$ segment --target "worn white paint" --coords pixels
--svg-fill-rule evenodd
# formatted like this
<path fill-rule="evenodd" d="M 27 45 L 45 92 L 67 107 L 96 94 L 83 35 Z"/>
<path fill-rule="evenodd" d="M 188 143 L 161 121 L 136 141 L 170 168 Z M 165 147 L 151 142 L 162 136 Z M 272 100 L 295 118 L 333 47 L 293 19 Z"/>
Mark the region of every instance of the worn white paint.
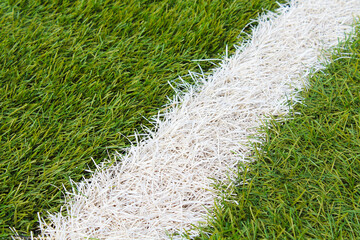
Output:
<path fill-rule="evenodd" d="M 229 169 L 235 169 L 238 162 L 244 160 L 251 150 L 246 144 L 249 136 L 256 133 L 256 129 L 264 117 L 273 114 L 287 114 L 287 107 L 283 104 L 287 97 L 296 100 L 295 89 L 302 88 L 311 69 L 316 71 L 323 68 L 326 57 L 322 52 L 333 47 L 353 29 L 352 24 L 355 16 L 360 14 L 360 0 L 291 0 L 288 5 L 282 5 L 276 13 L 269 13 L 258 19 L 259 24 L 254 30 L 250 41 L 241 43 L 232 57 L 223 59 L 220 67 L 214 70 L 211 76 L 193 75 L 199 84 L 188 86 L 185 92 L 178 91 L 166 112 L 160 112 L 158 117 L 154 119 L 156 129 L 143 136 L 129 149 L 127 155 L 119 157 L 119 162 L 111 167 L 104 169 L 100 166 L 90 179 L 75 184 L 77 191 L 67 193 L 69 200 L 62 210 L 68 215 L 64 218 L 61 213 L 50 214 L 46 219 L 41 221 L 42 236 L 47 239 L 77 239 L 91 237 L 102 239 L 167 239 L 166 232 L 180 231 L 203 220 L 206 213 L 204 207 L 211 207 L 216 196 L 211 189 L 213 178 L 223 181 L 234 174 Z M 159 120 L 160 114 L 164 120 Z"/>

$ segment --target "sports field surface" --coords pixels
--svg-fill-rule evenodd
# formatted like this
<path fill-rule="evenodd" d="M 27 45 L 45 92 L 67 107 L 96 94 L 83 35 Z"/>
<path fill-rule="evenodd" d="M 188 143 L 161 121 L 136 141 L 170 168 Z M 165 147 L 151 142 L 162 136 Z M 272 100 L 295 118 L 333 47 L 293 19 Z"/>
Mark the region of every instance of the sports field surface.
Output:
<path fill-rule="evenodd" d="M 197 59 L 220 58 L 228 44 L 231 53 L 242 29 L 263 10 L 277 8 L 274 0 L 233 1 L 140 1 L 136 0 L 116 1 L 55 1 L 0 1 L 0 210 L 0 237 L 6 237 L 11 233 L 9 227 L 15 227 L 22 235 L 38 228 L 37 212 L 56 212 L 63 203 L 63 186 L 67 189 L 71 188 L 69 178 L 77 182 L 90 175 L 86 169 L 94 169 L 92 158 L 97 163 L 113 157 L 114 153 L 129 145 L 135 130 L 143 132 L 140 125 L 151 126 L 145 118 L 149 118 L 157 113 L 174 93 L 168 81 L 177 81 L 178 76 L 188 75 L 188 71 L 198 71 L 199 62 L 205 71 L 214 66 L 208 62 L 191 61 Z M 187 81 L 192 81 L 191 77 L 183 77 Z"/>
<path fill-rule="evenodd" d="M 37 212 L 42 218 L 43 236 L 47 239 L 144 239 L 161 239 L 168 233 L 184 233 L 183 229 L 204 219 L 204 204 L 210 211 L 209 222 L 187 233 L 189 238 L 195 233 L 198 239 L 359 239 L 359 195 L 360 119 L 359 70 L 360 45 L 358 31 L 345 41 L 344 33 L 353 31 L 353 16 L 360 14 L 360 1 L 312 1 L 304 0 L 303 4 L 284 5 L 278 16 L 270 13 L 260 21 L 252 36 L 240 36 L 251 41 L 225 53 L 225 46 L 239 42 L 237 36 L 247 23 L 265 9 L 273 10 L 278 6 L 272 1 L 180 1 L 133 1 L 114 3 L 107 1 L 93 1 L 84 6 L 80 1 L 44 3 L 15 1 L 0 4 L 0 46 L 4 49 L 0 56 L 0 122 L 0 178 L 2 182 L 0 196 L 0 237 L 8 237 L 12 226 L 22 235 L 39 234 Z M 218 70 L 210 71 L 211 63 L 201 62 L 200 74 L 186 72 L 196 70 L 198 61 L 190 60 L 221 58 L 225 61 L 213 60 Z M 215 187 L 222 192 L 213 209 L 214 194 L 203 190 L 212 186 L 209 176 L 218 181 Z M 338 40 L 343 41 L 335 52 L 320 52 L 338 45 Z M 155 115 L 160 108 L 160 115 L 150 123 L 145 119 Z M 95 170 L 95 164 L 104 169 L 93 174 L 86 169 Z M 228 181 L 224 169 L 229 167 L 232 180 Z M 59 212 L 64 203 L 63 192 L 67 192 L 67 205 Z M 244 142 L 253 134 L 252 147 Z M 299 91 L 305 82 L 307 89 Z M 168 81 L 179 88 L 174 90 Z M 47 211 L 54 213 L 48 219 Z"/>

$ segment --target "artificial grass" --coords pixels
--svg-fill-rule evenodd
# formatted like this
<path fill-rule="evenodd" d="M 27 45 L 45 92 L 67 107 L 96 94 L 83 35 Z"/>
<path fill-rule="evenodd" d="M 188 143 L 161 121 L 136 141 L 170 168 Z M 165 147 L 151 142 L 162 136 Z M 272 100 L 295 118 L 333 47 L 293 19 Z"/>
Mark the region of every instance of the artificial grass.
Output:
<path fill-rule="evenodd" d="M 141 124 L 150 125 L 143 117 L 148 118 L 156 113 L 173 93 L 167 82 L 196 69 L 197 63 L 190 60 L 220 57 L 227 45 L 232 45 L 238 41 L 237 36 L 249 20 L 265 9 L 274 9 L 277 5 L 274 0 L 234 1 L 137 1 L 133 0 L 121 1 L 24 1 L 1 1 L 0 6 L 0 180 L 0 237 L 8 237 L 11 233 L 8 227 L 15 227 L 19 233 L 26 234 L 37 227 L 37 212 L 58 211 L 62 202 L 61 187 L 70 188 L 70 178 L 76 181 L 89 174 L 84 170 L 94 167 L 91 156 L 97 164 L 129 144 L 129 137 Z M 203 62 L 202 66 L 206 71 L 212 64 Z"/>
<path fill-rule="evenodd" d="M 232 188 L 223 189 L 226 197 L 216 203 L 207 226 L 202 228 L 200 239 L 360 239 L 360 76 L 359 68 L 360 58 L 360 33 L 358 28 L 353 42 L 347 41 L 341 45 L 332 58 L 334 61 L 322 72 L 316 73 L 310 80 L 310 88 L 300 93 L 303 98 L 302 104 L 297 104 L 286 121 L 274 118 L 264 125 L 261 131 L 264 135 L 263 143 L 254 144 L 254 162 L 247 166 L 241 166 L 245 170 L 240 173 L 238 180 Z M 219 191 L 223 188 L 220 184 Z"/>

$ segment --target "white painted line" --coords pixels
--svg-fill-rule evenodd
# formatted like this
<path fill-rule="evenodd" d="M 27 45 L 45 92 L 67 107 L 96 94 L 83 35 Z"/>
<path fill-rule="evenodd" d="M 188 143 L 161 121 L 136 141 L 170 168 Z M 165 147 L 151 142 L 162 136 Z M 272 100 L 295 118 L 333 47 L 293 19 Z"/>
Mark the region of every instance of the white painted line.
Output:
<path fill-rule="evenodd" d="M 211 207 L 216 194 L 209 190 L 213 182 L 210 177 L 225 181 L 230 169 L 234 168 L 239 161 L 244 161 L 250 150 L 246 145 L 249 136 L 254 134 L 264 116 L 274 114 L 285 114 L 288 110 L 283 104 L 287 95 L 296 99 L 295 88 L 301 89 L 310 69 L 322 69 L 326 57 L 320 58 L 323 49 L 328 50 L 337 45 L 338 40 L 344 39 L 344 34 L 352 31 L 353 16 L 360 14 L 360 0 L 309 0 L 297 1 L 291 0 L 290 7 L 284 6 L 280 7 L 277 13 L 270 13 L 260 18 L 258 27 L 254 29 L 251 41 L 240 45 L 234 56 L 224 60 L 210 77 L 194 76 L 200 84 L 188 87 L 185 96 L 180 90 L 170 105 L 176 106 L 159 113 L 166 119 L 162 121 L 155 119 L 157 128 L 128 149 L 128 154 L 121 158 L 122 163 L 94 173 L 92 178 L 76 184 L 78 190 L 68 194 L 71 199 L 63 209 L 68 216 L 63 218 L 60 212 L 47 217 L 51 224 L 47 225 L 42 220 L 41 225 L 43 236 L 47 239 L 77 239 L 91 237 L 102 239 L 167 239 L 166 233 L 189 228 L 190 224 L 203 220 L 206 213 L 203 207 Z"/>

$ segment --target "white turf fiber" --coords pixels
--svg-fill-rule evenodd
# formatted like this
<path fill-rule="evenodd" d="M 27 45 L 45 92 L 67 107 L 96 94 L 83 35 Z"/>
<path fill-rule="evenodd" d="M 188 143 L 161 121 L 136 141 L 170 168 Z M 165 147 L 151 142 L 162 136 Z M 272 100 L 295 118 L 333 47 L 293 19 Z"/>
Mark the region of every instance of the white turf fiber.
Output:
<path fill-rule="evenodd" d="M 286 114 L 289 108 L 283 104 L 288 98 L 298 101 L 295 90 L 303 87 L 310 72 L 323 69 L 329 55 L 322 50 L 328 51 L 353 30 L 354 17 L 360 14 L 360 0 L 290 0 L 289 5 L 281 5 L 275 14 L 271 12 L 258 19 L 259 25 L 253 29 L 251 40 L 240 44 L 232 57 L 224 59 L 218 68 L 210 75 L 192 74 L 199 84 L 187 86 L 185 92 L 177 90 L 177 94 L 166 110 L 161 112 L 154 120 L 156 127 L 154 131 L 148 131 L 148 135 L 138 137 L 138 141 L 128 149 L 126 156 L 118 156 L 119 161 L 107 168 L 100 166 L 90 179 L 75 184 L 71 192 L 66 192 L 67 202 L 62 210 L 66 217 L 59 213 L 51 214 L 40 221 L 43 239 L 87 239 L 91 237 L 102 239 L 167 239 L 166 231 L 170 233 L 190 228 L 190 224 L 196 224 L 205 219 L 207 211 L 213 204 L 217 194 L 212 190 L 213 178 L 225 182 L 235 174 L 230 171 L 235 170 L 238 162 L 244 162 L 252 150 L 248 146 L 248 137 L 257 133 L 256 129 L 267 115 Z"/>

